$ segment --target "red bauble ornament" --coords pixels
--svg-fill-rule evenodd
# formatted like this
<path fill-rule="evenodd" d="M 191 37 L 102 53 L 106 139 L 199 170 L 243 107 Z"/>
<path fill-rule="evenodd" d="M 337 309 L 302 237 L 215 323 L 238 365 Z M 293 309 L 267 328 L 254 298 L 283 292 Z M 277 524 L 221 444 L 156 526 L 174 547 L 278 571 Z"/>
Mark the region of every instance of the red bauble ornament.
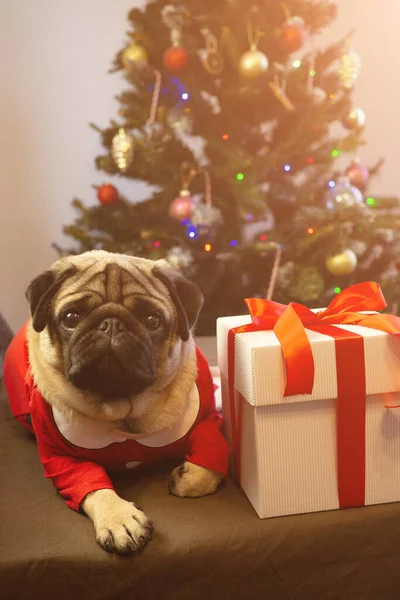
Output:
<path fill-rule="evenodd" d="M 166 69 L 171 72 L 174 73 L 180 72 L 188 66 L 189 59 L 186 51 L 183 47 L 179 46 L 174 46 L 169 48 L 164 52 L 163 57 L 163 63 Z"/>
<path fill-rule="evenodd" d="M 284 51 L 290 53 L 294 52 L 298 50 L 303 46 L 307 36 L 306 31 L 304 26 L 304 22 L 300 17 L 295 17 L 286 23 L 283 27 L 280 33 L 279 37 L 279 41 L 281 46 Z"/>
<path fill-rule="evenodd" d="M 169 207 L 169 213 L 170 217 L 177 221 L 181 221 L 186 220 L 191 218 L 194 212 L 195 206 L 194 200 L 190 197 L 190 193 L 186 190 L 182 190 L 177 198 L 173 200 Z"/>
<path fill-rule="evenodd" d="M 106 183 L 101 186 L 97 189 L 97 197 L 101 204 L 106 205 L 114 204 L 118 199 L 118 191 L 115 187 L 110 184 Z"/>
<path fill-rule="evenodd" d="M 351 184 L 359 189 L 359 190 L 364 191 L 367 185 L 369 178 L 369 171 L 367 167 L 358 161 L 354 161 L 346 170 L 346 174 Z"/>

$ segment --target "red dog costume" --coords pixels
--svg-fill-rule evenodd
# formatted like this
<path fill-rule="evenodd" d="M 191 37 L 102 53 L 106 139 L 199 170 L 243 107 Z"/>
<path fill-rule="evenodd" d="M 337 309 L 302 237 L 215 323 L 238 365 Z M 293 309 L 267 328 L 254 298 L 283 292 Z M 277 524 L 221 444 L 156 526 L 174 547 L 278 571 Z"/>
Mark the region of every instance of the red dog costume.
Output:
<path fill-rule="evenodd" d="M 105 470 L 123 470 L 133 468 L 140 464 L 152 464 L 168 457 L 181 458 L 198 465 L 226 474 L 228 469 L 229 447 L 221 432 L 221 418 L 215 406 L 213 383 L 207 361 L 198 348 L 196 349 L 198 372 L 196 383 L 189 397 L 185 413 L 174 429 L 138 440 L 124 438 L 122 433 L 105 431 L 100 423 L 89 427 L 71 426 L 62 414 L 45 401 L 38 390 L 31 374 L 26 337 L 25 325 L 13 339 L 6 353 L 4 365 L 4 378 L 13 415 L 29 430 L 36 435 L 39 453 L 46 476 L 51 479 L 70 508 L 78 511 L 87 493 L 100 489 L 115 489 Z"/>

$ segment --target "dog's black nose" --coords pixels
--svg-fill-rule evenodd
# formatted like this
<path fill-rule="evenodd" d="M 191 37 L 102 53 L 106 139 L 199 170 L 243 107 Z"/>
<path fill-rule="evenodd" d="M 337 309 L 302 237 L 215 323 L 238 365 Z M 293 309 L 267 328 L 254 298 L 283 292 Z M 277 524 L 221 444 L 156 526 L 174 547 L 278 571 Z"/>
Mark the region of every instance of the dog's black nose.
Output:
<path fill-rule="evenodd" d="M 97 328 L 102 331 L 106 334 L 112 337 L 122 332 L 127 331 L 127 328 L 124 323 L 120 320 L 116 318 L 108 318 L 103 320 Z"/>

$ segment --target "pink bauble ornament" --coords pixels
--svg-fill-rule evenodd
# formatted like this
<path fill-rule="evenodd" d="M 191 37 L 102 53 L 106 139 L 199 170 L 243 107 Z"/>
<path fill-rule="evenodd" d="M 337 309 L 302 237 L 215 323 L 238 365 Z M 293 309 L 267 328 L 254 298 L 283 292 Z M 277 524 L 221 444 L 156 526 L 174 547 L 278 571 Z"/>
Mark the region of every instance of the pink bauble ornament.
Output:
<path fill-rule="evenodd" d="M 169 216 L 175 220 L 180 221 L 186 220 L 191 218 L 194 212 L 195 208 L 195 203 L 193 199 L 192 199 L 188 190 L 181 190 L 179 196 L 173 200 L 169 207 Z"/>
<path fill-rule="evenodd" d="M 346 170 L 346 176 L 348 177 L 350 184 L 356 187 L 362 191 L 364 191 L 367 185 L 369 178 L 369 171 L 367 167 L 358 161 L 354 161 Z"/>

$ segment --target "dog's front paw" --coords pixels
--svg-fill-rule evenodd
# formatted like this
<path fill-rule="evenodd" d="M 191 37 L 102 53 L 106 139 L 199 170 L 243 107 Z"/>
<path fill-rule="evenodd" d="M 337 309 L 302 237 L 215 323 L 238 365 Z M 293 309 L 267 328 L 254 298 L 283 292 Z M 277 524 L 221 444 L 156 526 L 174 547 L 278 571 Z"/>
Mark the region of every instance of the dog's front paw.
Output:
<path fill-rule="evenodd" d="M 82 507 L 95 524 L 96 540 L 102 548 L 108 552 L 114 552 L 120 554 L 132 553 L 141 551 L 153 536 L 153 526 L 144 513 L 133 503 L 124 500 L 111 490 L 98 490 L 86 498 Z"/>
<path fill-rule="evenodd" d="M 180 466 L 174 469 L 170 475 L 169 484 L 169 490 L 171 494 L 181 497 L 199 497 L 211 494 L 215 492 L 223 478 L 222 474 L 204 467 L 202 467 L 186 461 Z"/>

